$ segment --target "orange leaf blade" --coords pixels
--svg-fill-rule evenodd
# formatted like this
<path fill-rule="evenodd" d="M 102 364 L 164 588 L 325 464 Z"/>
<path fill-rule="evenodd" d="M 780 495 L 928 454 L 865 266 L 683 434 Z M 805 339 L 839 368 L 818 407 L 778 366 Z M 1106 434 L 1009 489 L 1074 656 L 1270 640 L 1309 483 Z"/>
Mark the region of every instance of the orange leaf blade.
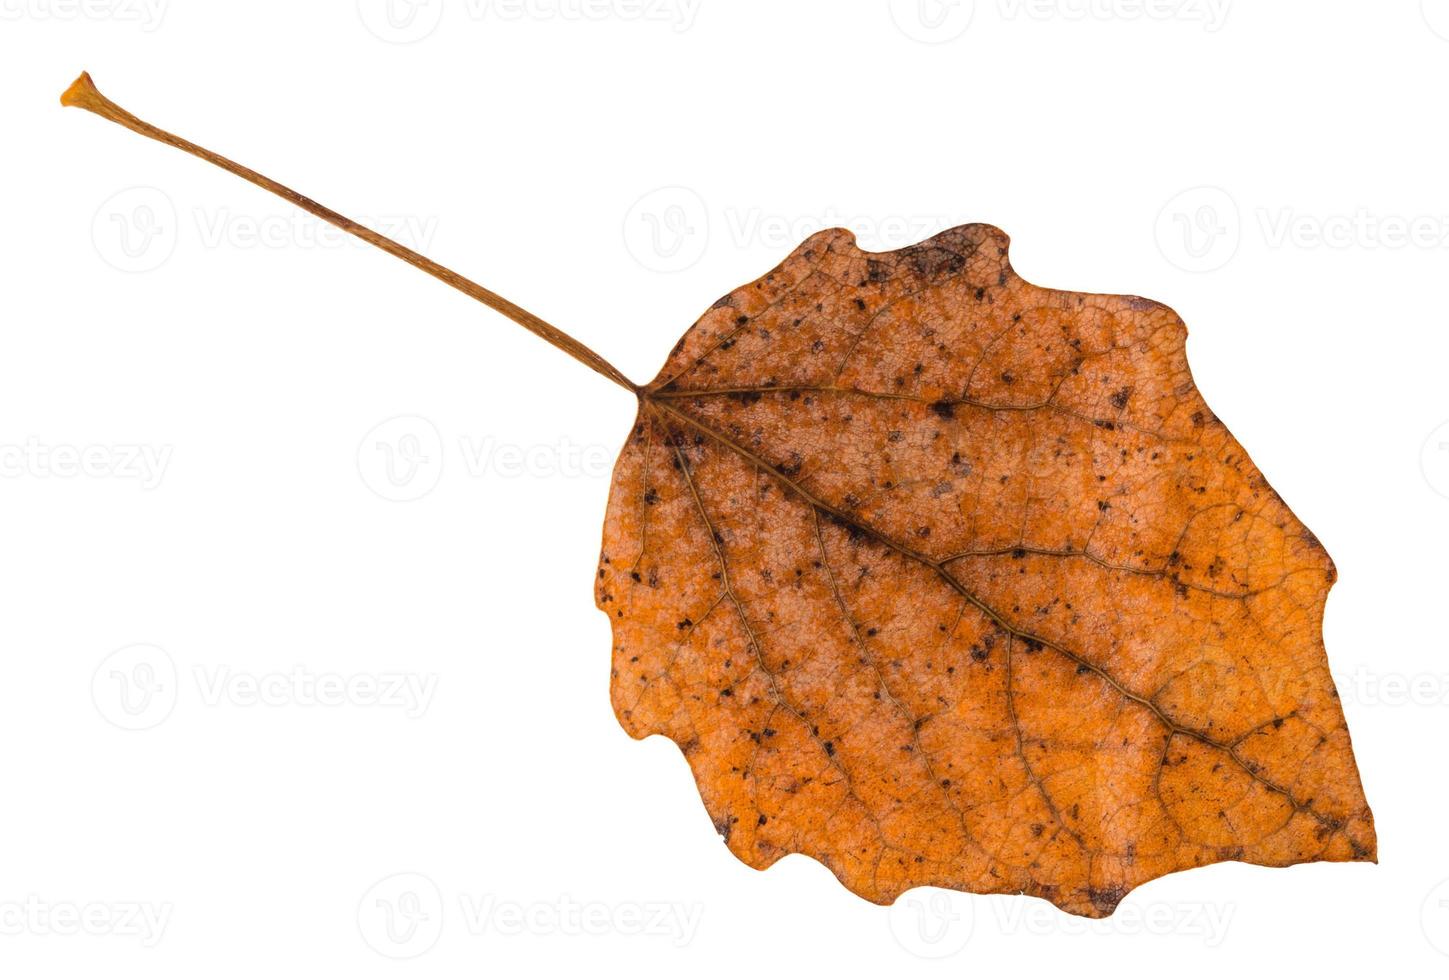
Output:
<path fill-rule="evenodd" d="M 1037 895 L 1079 915 L 1107 916 L 1131 888 L 1164 874 L 1227 859 L 1276 866 L 1316 860 L 1374 860 L 1377 842 L 1321 640 L 1321 616 L 1334 565 L 1195 391 L 1184 355 L 1185 327 L 1171 310 L 1143 299 L 1042 290 L 1014 274 L 1000 230 L 971 224 L 894 253 L 863 253 L 841 229 L 815 234 L 769 275 L 720 299 L 687 333 L 641 399 L 640 417 L 614 475 L 596 596 L 614 628 L 613 705 L 631 735 L 666 734 L 683 748 L 715 825 L 738 858 L 759 869 L 794 851 L 820 859 L 854 893 L 882 903 L 917 885 Z"/>

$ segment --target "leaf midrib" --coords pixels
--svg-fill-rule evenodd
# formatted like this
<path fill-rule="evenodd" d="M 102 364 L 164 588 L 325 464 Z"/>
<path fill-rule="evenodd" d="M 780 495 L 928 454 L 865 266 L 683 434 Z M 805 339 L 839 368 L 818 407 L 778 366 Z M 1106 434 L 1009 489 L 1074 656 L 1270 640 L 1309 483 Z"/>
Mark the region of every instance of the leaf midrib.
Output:
<path fill-rule="evenodd" d="M 853 528 L 903 557 L 928 567 L 966 601 L 1012 637 L 1050 649 L 1097 675 L 1125 699 L 1152 713 L 1169 733 L 1169 739 L 1179 735 L 1190 738 L 1227 756 L 1254 781 L 1284 798 L 1296 813 L 1304 813 L 1335 833 L 1346 832 L 1347 819 L 1326 814 L 1310 806 L 1311 801 L 1299 801 L 1290 789 L 1263 775 L 1240 756 L 1234 743 L 1220 741 L 1204 731 L 1175 722 L 1151 697 L 1137 693 L 1103 667 L 1056 641 L 1019 627 L 970 589 L 941 562 L 896 540 L 880 529 L 814 495 L 770 462 L 708 424 L 693 417 L 670 403 L 673 399 L 656 397 L 655 393 L 640 390 L 639 402 L 686 425 L 761 469 L 813 508 L 846 526 Z"/>

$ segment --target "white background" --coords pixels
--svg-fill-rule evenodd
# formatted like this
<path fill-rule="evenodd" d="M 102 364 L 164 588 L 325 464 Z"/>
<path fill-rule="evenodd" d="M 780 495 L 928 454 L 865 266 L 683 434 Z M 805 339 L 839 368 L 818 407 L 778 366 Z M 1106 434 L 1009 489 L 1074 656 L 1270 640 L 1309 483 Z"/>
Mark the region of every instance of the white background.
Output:
<path fill-rule="evenodd" d="M 0 0 L 0 465 L 0 746 L 0 973 L 13 977 L 488 976 L 558 968 L 609 976 L 1001 973 L 1199 977 L 1321 971 L 1438 973 L 1449 963 L 1449 846 L 1444 831 L 1449 674 L 1444 633 L 1449 488 L 1446 129 L 1449 3 L 1149 1 L 806 2 L 642 0 L 440 0 L 314 4 L 283 0 Z M 818 226 L 849 224 L 867 248 L 894 248 L 963 220 L 991 221 L 1009 232 L 1019 272 L 1049 287 L 1142 294 L 1171 304 L 1190 324 L 1189 357 L 1203 394 L 1338 563 L 1325 634 L 1381 837 L 1382 864 L 1270 869 L 1224 864 L 1151 882 L 1095 926 L 1034 901 L 910 892 L 892 913 L 850 896 L 823 867 L 796 855 L 759 874 L 727 854 L 672 743 L 626 738 L 608 704 L 609 628 L 590 596 L 609 468 L 634 411 L 630 397 L 500 317 L 386 256 L 336 239 L 277 200 L 209 166 L 56 102 L 80 68 L 130 110 L 385 228 L 573 332 L 640 381 L 651 377 L 678 336 L 714 298 L 766 271 Z"/>

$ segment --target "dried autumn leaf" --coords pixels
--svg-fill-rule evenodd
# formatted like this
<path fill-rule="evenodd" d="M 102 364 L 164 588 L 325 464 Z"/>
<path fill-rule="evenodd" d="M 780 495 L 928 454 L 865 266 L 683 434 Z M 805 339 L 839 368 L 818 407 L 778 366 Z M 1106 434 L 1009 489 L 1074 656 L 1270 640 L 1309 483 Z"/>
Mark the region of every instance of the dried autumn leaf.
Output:
<path fill-rule="evenodd" d="M 1298 521 L 1196 391 L 1186 363 L 1184 325 L 1170 309 L 1140 298 L 1051 291 L 1026 283 L 1011 270 L 1003 232 L 969 224 L 895 253 L 864 253 L 842 229 L 817 233 L 767 276 L 720 299 L 680 340 L 655 382 L 641 388 L 580 342 L 479 285 L 259 174 L 143 122 L 108 101 L 83 74 L 62 99 L 205 159 L 288 199 L 493 307 L 636 395 L 640 412 L 614 473 L 595 597 L 614 627 L 612 698 L 621 724 L 635 738 L 664 733 L 684 750 L 714 824 L 739 859 L 763 869 L 789 852 L 814 856 L 864 899 L 885 903 L 916 885 L 1039 896 L 1082 916 L 1107 916 L 1131 888 L 1161 875 L 1228 859 L 1278 867 L 1306 861 L 1375 860 L 1377 842 L 1321 639 L 1322 608 L 1335 571 L 1319 541 Z"/>
<path fill-rule="evenodd" d="M 682 746 L 716 827 L 738 858 L 759 869 L 794 851 L 820 859 L 856 894 L 882 903 L 917 885 L 1038 895 L 1075 914 L 1108 915 L 1132 887 L 1169 872 L 1229 859 L 1268 865 L 1374 858 L 1376 839 L 1321 640 L 1321 610 L 1335 571 L 1326 552 L 1271 488 L 1194 388 L 1184 354 L 1185 326 L 1170 309 L 1144 299 L 1042 290 L 1013 273 L 1001 231 L 971 224 L 894 253 L 866 254 L 843 229 L 817 233 L 767 276 L 724 297 L 694 325 L 641 397 L 638 423 L 615 471 L 596 598 L 614 623 L 613 705 L 633 736 L 662 733 Z"/>

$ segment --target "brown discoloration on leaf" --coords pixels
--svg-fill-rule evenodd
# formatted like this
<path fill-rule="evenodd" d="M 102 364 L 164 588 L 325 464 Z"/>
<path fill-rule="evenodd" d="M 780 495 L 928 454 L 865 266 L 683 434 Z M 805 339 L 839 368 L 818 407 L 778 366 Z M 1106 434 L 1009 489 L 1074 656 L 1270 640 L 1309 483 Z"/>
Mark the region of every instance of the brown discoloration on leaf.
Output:
<path fill-rule="evenodd" d="M 894 253 L 864 254 L 843 229 L 817 233 L 771 273 L 716 303 L 687 334 L 640 399 L 640 418 L 615 470 L 597 594 L 614 627 L 613 705 L 630 735 L 665 734 L 687 750 L 704 803 L 733 853 L 759 869 L 794 851 L 820 859 L 852 892 L 881 903 L 916 885 L 1039 895 L 1078 915 L 1107 916 L 1132 887 L 1170 872 L 1228 859 L 1277 866 L 1307 861 L 1374 859 L 1375 836 L 1321 642 L 1321 614 L 1334 566 L 1194 389 L 1184 353 L 1185 326 L 1169 308 L 1138 298 L 1060 292 L 1029 285 L 1010 270 L 1004 233 L 973 224 Z"/>

